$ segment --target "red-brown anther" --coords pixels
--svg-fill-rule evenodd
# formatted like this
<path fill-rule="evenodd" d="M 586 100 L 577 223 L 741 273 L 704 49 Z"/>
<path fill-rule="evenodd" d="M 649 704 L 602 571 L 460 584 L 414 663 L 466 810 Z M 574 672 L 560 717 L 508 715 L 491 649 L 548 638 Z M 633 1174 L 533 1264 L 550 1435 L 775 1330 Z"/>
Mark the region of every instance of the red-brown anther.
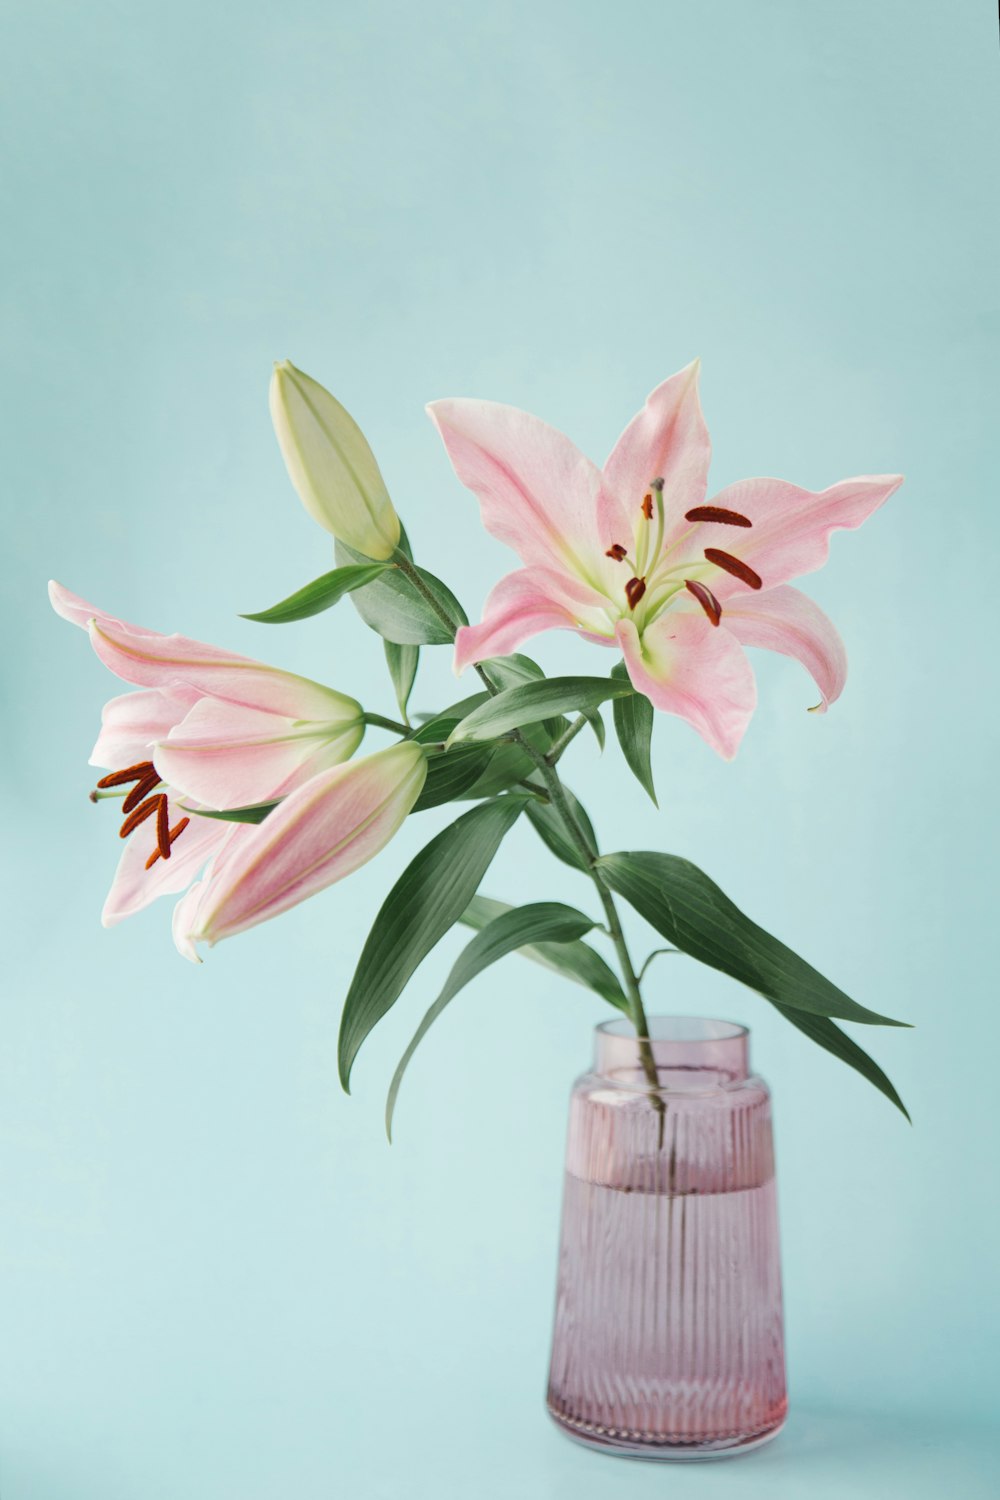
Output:
<path fill-rule="evenodd" d="M 713 626 L 718 626 L 722 615 L 722 608 L 713 594 L 706 586 L 695 580 L 686 580 L 685 585 L 688 591 L 697 599 Z"/>
<path fill-rule="evenodd" d="M 171 844 L 169 832 L 169 815 L 168 800 L 166 794 L 160 794 L 157 812 L 157 843 L 162 858 L 169 859 L 171 854 Z"/>
<path fill-rule="evenodd" d="M 128 837 L 141 823 L 154 814 L 158 812 L 160 801 L 167 802 L 164 793 L 158 796 L 150 797 L 125 818 L 119 830 L 119 836 L 123 839 Z"/>
<path fill-rule="evenodd" d="M 634 610 L 646 592 L 646 582 L 644 578 L 633 577 L 625 586 L 625 593 L 630 609 Z"/>
<path fill-rule="evenodd" d="M 728 553 L 715 548 L 705 548 L 704 553 L 705 558 L 733 576 L 744 582 L 752 588 L 758 590 L 762 588 L 762 579 L 755 571 L 742 561 Z"/>
<path fill-rule="evenodd" d="M 190 821 L 190 817 L 184 817 L 170 830 L 169 837 L 169 841 L 171 845 L 179 835 L 188 825 Z M 149 857 L 144 865 L 148 871 L 162 855 L 158 846 Z"/>
<path fill-rule="evenodd" d="M 627 555 L 625 547 L 620 544 L 615 543 L 607 550 L 605 555 L 616 561 L 623 561 Z"/>
<path fill-rule="evenodd" d="M 653 519 L 653 502 L 651 493 L 646 493 L 643 499 L 642 506 L 643 515 L 648 520 Z"/>
<path fill-rule="evenodd" d="M 707 522 L 748 528 L 752 526 L 752 521 L 741 514 L 724 508 L 710 505 L 706 505 L 693 508 L 686 513 L 685 519 L 690 522 Z"/>
<path fill-rule="evenodd" d="M 127 815 L 145 799 L 155 788 L 159 783 L 160 779 L 157 771 L 153 770 L 137 783 L 127 795 L 122 804 L 122 815 Z"/>
<path fill-rule="evenodd" d="M 154 769 L 152 761 L 144 761 L 122 770 L 111 773 L 100 779 L 97 784 L 98 789 L 108 789 L 147 777 Z"/>

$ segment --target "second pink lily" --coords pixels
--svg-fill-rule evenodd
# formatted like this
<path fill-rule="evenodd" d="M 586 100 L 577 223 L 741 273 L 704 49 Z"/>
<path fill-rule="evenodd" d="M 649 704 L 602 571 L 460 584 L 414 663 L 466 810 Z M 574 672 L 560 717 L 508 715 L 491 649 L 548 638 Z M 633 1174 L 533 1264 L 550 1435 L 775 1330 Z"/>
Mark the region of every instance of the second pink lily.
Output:
<path fill-rule="evenodd" d="M 813 493 L 781 480 L 765 478 L 737 481 L 706 504 L 710 443 L 698 396 L 696 361 L 658 387 L 619 439 L 602 470 L 589 460 L 564 435 L 528 413 L 496 403 L 463 399 L 440 400 L 428 406 L 458 476 L 478 497 L 486 529 L 517 551 L 526 566 L 500 580 L 487 599 L 482 623 L 458 631 L 455 668 L 514 651 L 528 638 L 548 628 L 570 628 L 593 642 L 621 649 L 632 684 L 660 709 L 684 718 L 727 760 L 735 755 L 756 703 L 756 683 L 743 647 L 762 647 L 800 659 L 819 685 L 822 710 L 842 692 L 847 658 L 836 628 L 810 598 L 788 585 L 790 578 L 819 569 L 827 559 L 832 531 L 859 527 L 903 482 L 899 475 L 861 476 Z"/>

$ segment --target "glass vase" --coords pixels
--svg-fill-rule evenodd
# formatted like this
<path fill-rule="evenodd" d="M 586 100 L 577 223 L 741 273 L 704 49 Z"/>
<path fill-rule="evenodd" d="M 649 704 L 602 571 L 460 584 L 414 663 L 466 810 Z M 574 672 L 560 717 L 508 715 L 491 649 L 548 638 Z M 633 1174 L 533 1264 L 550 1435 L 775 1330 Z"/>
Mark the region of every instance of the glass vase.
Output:
<path fill-rule="evenodd" d="M 781 1430 L 787 1407 L 770 1091 L 761 1078 L 748 1072 L 748 1030 L 729 1022 L 680 1017 L 654 1017 L 644 1057 L 629 1021 L 615 1020 L 597 1028 L 594 1068 L 575 1083 L 571 1098 L 555 1323 L 547 1407 L 559 1427 L 580 1442 L 624 1455 L 671 1460 L 727 1456 L 759 1446 Z"/>

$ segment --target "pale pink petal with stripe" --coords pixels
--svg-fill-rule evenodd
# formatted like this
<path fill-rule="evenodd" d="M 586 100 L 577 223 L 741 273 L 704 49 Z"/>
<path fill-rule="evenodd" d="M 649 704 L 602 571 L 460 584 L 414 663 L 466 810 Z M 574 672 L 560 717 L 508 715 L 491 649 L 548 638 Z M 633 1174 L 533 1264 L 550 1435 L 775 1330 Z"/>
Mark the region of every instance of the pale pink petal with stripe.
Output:
<path fill-rule="evenodd" d="M 810 672 L 822 696 L 815 709 L 822 712 L 841 695 L 846 679 L 847 659 L 843 641 L 829 618 L 808 596 L 788 585 L 755 593 L 733 594 L 724 607 L 722 625 L 744 646 L 761 648 L 796 658 Z"/>
<path fill-rule="evenodd" d="M 725 760 L 733 759 L 756 705 L 756 687 L 752 668 L 741 646 L 731 634 L 713 625 L 704 617 L 679 609 L 663 615 L 644 631 L 641 640 L 632 621 L 621 620 L 616 631 L 631 681 L 659 709 L 686 719 Z"/>

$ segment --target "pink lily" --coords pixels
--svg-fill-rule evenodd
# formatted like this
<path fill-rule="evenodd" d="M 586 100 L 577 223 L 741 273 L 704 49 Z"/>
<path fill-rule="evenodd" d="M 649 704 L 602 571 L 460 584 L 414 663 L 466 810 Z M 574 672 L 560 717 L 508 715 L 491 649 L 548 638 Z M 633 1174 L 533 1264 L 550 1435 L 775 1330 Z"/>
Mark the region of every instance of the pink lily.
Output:
<path fill-rule="evenodd" d="M 479 498 L 485 528 L 517 551 L 526 566 L 500 580 L 487 598 L 482 622 L 457 632 L 455 671 L 492 656 L 511 654 L 530 636 L 549 628 L 568 628 L 599 644 L 621 649 L 632 684 L 659 708 L 686 719 L 726 760 L 735 755 L 756 703 L 756 683 L 743 646 L 760 647 L 795 657 L 811 672 L 821 693 L 821 712 L 840 695 L 846 675 L 845 647 L 830 620 L 807 596 L 787 585 L 790 578 L 819 569 L 828 558 L 830 533 L 860 526 L 903 482 L 899 475 L 861 476 L 814 493 L 773 478 L 746 479 L 729 486 L 706 503 L 710 443 L 699 400 L 697 360 L 659 386 L 621 435 L 602 471 L 562 434 L 528 413 L 497 403 L 455 398 L 428 406 L 458 476 Z"/>
<path fill-rule="evenodd" d="M 150 904 L 158 896 L 184 890 L 225 842 L 233 843 L 247 827 L 197 816 L 197 809 L 237 807 L 278 799 L 316 773 L 349 758 L 364 735 L 363 711 L 356 701 L 305 679 L 178 635 L 167 636 L 119 621 L 52 582 L 49 597 L 58 614 L 88 631 L 97 655 L 116 675 L 144 689 L 113 698 L 104 706 L 101 731 L 89 763 L 109 769 L 93 798 L 124 794 L 121 836 L 128 839 L 101 915 L 107 927 Z"/>
<path fill-rule="evenodd" d="M 427 762 L 421 747 L 405 741 L 356 762 L 323 771 L 289 795 L 259 826 L 241 828 L 219 853 L 208 876 L 191 888 L 175 909 L 173 925 L 175 943 L 182 955 L 198 963 L 197 943 L 213 944 L 281 913 L 354 871 L 375 856 L 398 830 L 418 798 L 426 776 Z"/>

